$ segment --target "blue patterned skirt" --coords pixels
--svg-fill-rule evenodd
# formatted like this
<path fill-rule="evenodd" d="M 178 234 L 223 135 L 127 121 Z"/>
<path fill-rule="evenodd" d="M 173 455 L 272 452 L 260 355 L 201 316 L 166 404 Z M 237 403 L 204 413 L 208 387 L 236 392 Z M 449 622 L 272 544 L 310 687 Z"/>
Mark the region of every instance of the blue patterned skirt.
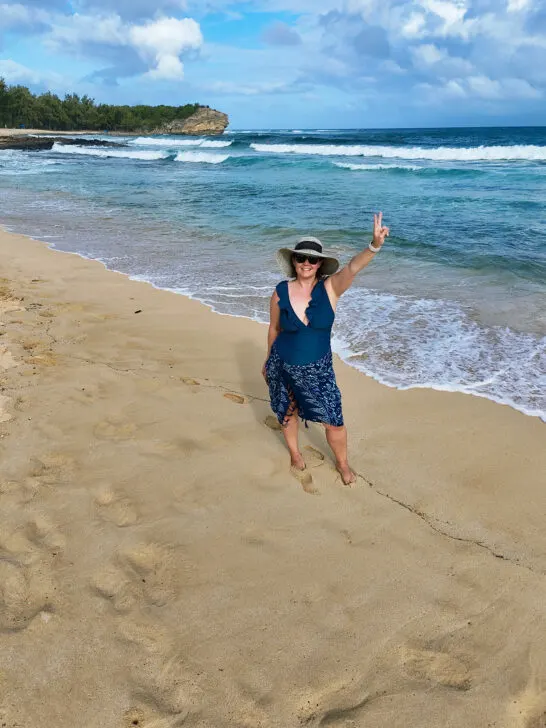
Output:
<path fill-rule="evenodd" d="M 296 409 L 303 420 L 338 426 L 343 426 L 343 420 L 340 391 L 337 385 L 333 368 L 331 351 L 317 361 L 302 365 L 288 364 L 281 359 L 273 346 L 266 364 L 266 374 L 272 409 L 281 425 L 286 425 Z"/>

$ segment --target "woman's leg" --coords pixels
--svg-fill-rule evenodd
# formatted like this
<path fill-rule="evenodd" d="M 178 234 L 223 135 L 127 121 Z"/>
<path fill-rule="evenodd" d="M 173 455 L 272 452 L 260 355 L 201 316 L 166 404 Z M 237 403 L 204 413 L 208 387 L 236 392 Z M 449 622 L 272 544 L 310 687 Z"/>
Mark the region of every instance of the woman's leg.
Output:
<path fill-rule="evenodd" d="M 347 458 L 347 431 L 345 426 L 335 426 L 325 424 L 326 434 L 326 438 L 334 454 L 336 462 L 336 468 L 340 474 L 345 485 L 348 485 L 356 481 L 356 476 L 349 466 Z"/>
<path fill-rule="evenodd" d="M 291 465 L 299 470 L 304 470 L 306 466 L 302 455 L 299 449 L 298 435 L 299 427 L 299 423 L 298 410 L 296 409 L 291 411 L 290 415 L 286 417 L 285 422 L 282 428 L 283 433 L 291 458 Z"/>

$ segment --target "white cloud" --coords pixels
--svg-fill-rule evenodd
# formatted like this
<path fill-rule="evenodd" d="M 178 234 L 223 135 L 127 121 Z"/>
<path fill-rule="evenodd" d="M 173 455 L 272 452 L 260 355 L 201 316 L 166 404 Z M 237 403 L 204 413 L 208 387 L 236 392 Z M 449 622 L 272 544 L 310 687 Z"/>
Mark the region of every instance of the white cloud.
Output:
<path fill-rule="evenodd" d="M 0 60 L 0 77 L 5 79 L 9 83 L 39 83 L 41 79 L 37 72 L 10 59 Z"/>
<path fill-rule="evenodd" d="M 394 61 L 390 59 L 380 62 L 379 69 L 388 73 L 389 74 L 407 74 L 407 69 L 402 68 L 399 64 Z"/>
<path fill-rule="evenodd" d="M 420 37 L 426 25 L 426 21 L 425 16 L 421 13 L 416 13 L 414 12 L 403 26 L 401 31 L 402 35 L 410 38 L 414 37 L 416 38 Z"/>
<path fill-rule="evenodd" d="M 47 44 L 55 51 L 72 50 L 84 43 L 95 43 L 113 46 L 127 44 L 127 31 L 118 15 L 101 16 L 74 14 L 74 15 L 57 17 L 46 40 Z"/>
<path fill-rule="evenodd" d="M 19 3 L 5 3 L 0 5 L 0 30 L 6 30 L 13 26 L 22 25 L 28 25 L 40 23 L 45 23 L 49 22 L 50 16 L 48 12 L 40 8 L 32 8 Z"/>
<path fill-rule="evenodd" d="M 176 80 L 181 80 L 184 76 L 184 68 L 183 64 L 178 57 L 171 55 L 162 55 L 157 60 L 156 66 L 143 75 L 144 77 L 153 79 Z"/>
<path fill-rule="evenodd" d="M 446 92 L 450 97 L 457 98 L 463 98 L 467 96 L 466 92 L 462 86 L 457 80 L 451 79 L 446 84 L 444 88 Z"/>
<path fill-rule="evenodd" d="M 431 28 L 432 34 L 446 37 L 451 36 L 464 38 L 468 38 L 473 32 L 473 28 L 475 24 L 475 18 L 464 19 L 468 8 L 466 0 L 454 0 L 451 2 L 447 0 L 420 0 L 422 8 L 426 10 L 437 22 L 441 21 L 439 25 L 435 25 Z"/>
<path fill-rule="evenodd" d="M 446 57 L 445 51 L 439 49 L 433 44 L 423 44 L 412 49 L 412 53 L 415 61 L 418 66 L 429 66 L 437 63 Z"/>
<path fill-rule="evenodd" d="M 493 80 L 483 75 L 478 76 L 473 76 L 467 79 L 467 83 L 470 90 L 476 95 L 485 99 L 498 99 L 502 98 L 502 86 L 500 82 L 496 80 Z"/>
<path fill-rule="evenodd" d="M 59 74 L 48 72 L 42 72 L 31 69 L 11 59 L 0 59 L 0 78 L 4 78 L 8 84 L 21 84 L 25 85 L 29 84 L 38 85 L 42 84 L 51 86 L 62 85 L 64 80 Z"/>
<path fill-rule="evenodd" d="M 423 7 L 443 19 L 448 26 L 453 25 L 463 20 L 467 9 L 467 4 L 465 0 L 455 0 L 451 2 L 447 0 L 422 0 Z"/>
<path fill-rule="evenodd" d="M 508 0 L 507 8 L 508 12 L 516 12 L 520 11 L 525 10 L 529 7 L 531 3 L 530 0 Z"/>
<path fill-rule="evenodd" d="M 1 28 L 8 27 L 12 24 L 19 23 L 25 23 L 29 22 L 30 14 L 30 10 L 26 7 L 20 4 L 0 4 L 0 15 L 2 26 Z"/>
<path fill-rule="evenodd" d="M 128 32 L 129 40 L 142 58 L 153 66 L 148 73 L 155 78 L 176 79 L 183 79 L 183 64 L 178 57 L 185 51 L 199 49 L 203 43 L 203 37 L 199 25 L 195 20 L 188 18 L 180 20 L 173 18 L 162 18 L 140 26 L 132 26 Z"/>
<path fill-rule="evenodd" d="M 463 98 L 498 102 L 503 101 L 515 101 L 529 99 L 537 99 L 543 96 L 542 92 L 523 80 L 515 78 L 493 79 L 483 75 L 477 75 L 466 78 L 452 79 L 444 83 L 437 84 L 429 83 L 421 83 L 416 86 L 424 95 L 428 102 L 434 104 L 441 100 L 455 100 Z"/>
<path fill-rule="evenodd" d="M 537 99 L 543 97 L 543 93 L 524 79 L 514 78 L 504 79 L 503 84 L 504 90 L 507 98 L 520 99 Z"/>
<path fill-rule="evenodd" d="M 63 16 L 52 28 L 46 42 L 54 51 L 80 51 L 87 53 L 97 49 L 90 49 L 90 44 L 115 48 L 126 48 L 134 50 L 149 68 L 146 76 L 158 79 L 183 79 L 184 69 L 180 56 L 187 51 L 197 50 L 203 45 L 203 37 L 198 23 L 190 18 L 179 19 L 170 17 L 163 17 L 141 24 L 135 24 L 124 22 L 119 15 L 113 14 L 101 16 L 75 14 L 71 16 Z"/>
<path fill-rule="evenodd" d="M 288 90 L 288 84 L 282 81 L 276 82 L 269 82 L 246 84 L 240 84 L 233 82 L 216 81 L 207 86 L 208 90 L 219 93 L 229 95 L 237 95 L 252 96 L 256 95 L 281 93 Z"/>

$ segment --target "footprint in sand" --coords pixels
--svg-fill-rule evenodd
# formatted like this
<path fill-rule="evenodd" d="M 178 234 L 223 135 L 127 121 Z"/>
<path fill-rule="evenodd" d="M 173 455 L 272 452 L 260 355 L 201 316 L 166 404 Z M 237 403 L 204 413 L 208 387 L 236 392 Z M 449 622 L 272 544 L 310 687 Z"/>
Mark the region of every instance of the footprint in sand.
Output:
<path fill-rule="evenodd" d="M 25 532 L 29 541 L 38 547 L 46 550 L 55 554 L 55 555 L 64 550 L 66 544 L 66 540 L 64 536 L 50 520 L 47 516 L 38 514 L 26 524 Z"/>
<path fill-rule="evenodd" d="M 113 565 L 108 565 L 93 577 L 91 584 L 92 588 L 97 594 L 110 603 L 116 612 L 121 614 L 129 612 L 136 607 L 138 603 L 137 596 L 130 579 L 126 577 L 122 571 Z"/>
<path fill-rule="evenodd" d="M 96 424 L 94 428 L 94 434 L 98 439 L 118 441 L 126 440 L 131 438 L 137 430 L 136 424 L 127 421 L 120 417 L 111 416 L 105 420 Z"/>
<path fill-rule="evenodd" d="M 12 419 L 12 415 L 7 411 L 7 406 L 10 400 L 7 396 L 0 395 L 0 423 L 8 421 Z"/>
<path fill-rule="evenodd" d="M 27 340 L 22 343 L 22 346 L 23 350 L 31 352 L 38 348 L 42 345 L 47 343 L 39 340 Z"/>
<path fill-rule="evenodd" d="M 223 395 L 224 397 L 225 398 L 235 403 L 240 404 L 245 404 L 246 402 L 247 401 L 245 397 L 238 394 L 228 392 Z"/>
<path fill-rule="evenodd" d="M 359 719 L 360 713 L 368 708 L 368 704 L 373 700 L 375 696 L 367 692 L 359 680 L 350 679 L 346 680 L 341 679 L 319 692 L 310 693 L 299 709 L 298 714 L 299 724 L 310 726 L 329 726 L 350 727 L 363 725 Z"/>
<path fill-rule="evenodd" d="M 179 589 L 180 571 L 186 568 L 184 559 L 175 548 L 156 543 L 142 543 L 134 547 L 119 552 L 116 556 L 116 565 L 109 565 L 95 575 L 92 585 L 101 596 L 111 601 L 116 611 L 121 612 L 129 611 L 138 604 L 162 606 L 175 597 Z"/>
<path fill-rule="evenodd" d="M 319 494 L 319 490 L 314 486 L 312 476 L 308 469 L 300 470 L 293 466 L 290 468 L 290 472 L 295 479 L 300 483 L 304 491 L 309 494 L 315 495 Z"/>
<path fill-rule="evenodd" d="M 13 407 L 16 411 L 23 411 L 27 408 L 28 404 L 28 400 L 24 397 L 20 395 L 15 398 L 14 402 Z"/>
<path fill-rule="evenodd" d="M 125 550 L 119 554 L 119 561 L 126 572 L 132 575 L 136 583 L 140 584 L 146 600 L 150 603 L 160 606 L 166 603 L 175 596 L 178 589 L 178 581 L 177 574 L 180 564 L 180 555 L 176 553 L 175 549 L 162 544 L 152 543 L 143 543 L 129 550 Z"/>
<path fill-rule="evenodd" d="M 121 493 L 115 491 L 106 485 L 97 494 L 95 498 L 95 503 L 98 514 L 101 518 L 114 524 L 119 527 L 124 527 L 134 525 L 138 520 L 138 513 L 132 501 L 126 496 Z"/>
<path fill-rule="evenodd" d="M 199 708 L 201 692 L 192 675 L 187 668 L 173 632 L 167 627 L 151 621 L 149 609 L 151 605 L 160 606 L 175 596 L 177 589 L 177 573 L 181 560 L 174 548 L 155 543 L 143 543 L 135 547 L 119 552 L 116 557 L 117 565 L 111 565 L 96 575 L 92 585 L 100 596 L 111 601 L 118 615 L 116 622 L 118 638 L 138 649 L 129 662 L 129 682 L 135 705 L 125 713 L 123 726 L 146 725 L 167 728 L 178 726 L 195 710 Z M 147 611 L 148 616 L 139 610 L 143 606 Z"/>
<path fill-rule="evenodd" d="M 50 484 L 61 482 L 67 482 L 73 478 L 75 467 L 75 462 L 73 458 L 66 454 L 58 452 L 53 452 L 37 457 L 30 458 L 30 476 L 38 479 L 42 482 Z"/>
<path fill-rule="evenodd" d="M 317 467 L 323 465 L 325 458 L 324 454 L 317 449 L 309 445 L 304 446 L 305 454 L 305 460 L 308 467 Z"/>
<path fill-rule="evenodd" d="M 281 431 L 282 429 L 281 425 L 275 417 L 271 415 L 268 415 L 264 421 L 264 424 L 270 429 L 274 431 Z"/>
<path fill-rule="evenodd" d="M 465 663 L 458 658 L 443 652 L 424 649 L 416 649 L 408 647 L 403 647 L 400 653 L 402 667 L 409 676 L 418 680 L 425 680 L 453 689 L 465 691 L 471 687 L 471 672 Z"/>
<path fill-rule="evenodd" d="M 0 630 L 11 631 L 25 629 L 37 615 L 43 615 L 45 622 L 53 609 L 53 596 L 55 589 L 51 564 L 53 560 L 63 548 L 65 538 L 52 524 L 39 515 L 35 520 L 28 522 L 22 529 L 17 529 L 11 534 L 2 534 L 0 545 Z"/>
<path fill-rule="evenodd" d="M 0 631 L 20 630 L 27 627 L 37 614 L 48 610 L 50 606 L 48 597 L 46 593 L 47 589 L 38 577 L 37 579 L 32 571 L 11 556 L 9 561 L 0 558 Z"/>
<path fill-rule="evenodd" d="M 40 366 L 49 367 L 57 365 L 58 361 L 57 357 L 53 353 L 49 351 L 24 358 L 24 363 L 35 366 Z"/>
<path fill-rule="evenodd" d="M 5 347 L 0 347 L 0 368 L 6 370 L 20 365 L 20 362 L 16 361 L 13 357 L 12 353 Z"/>
<path fill-rule="evenodd" d="M 19 299 L 14 298 L 6 287 L 0 285 L 0 314 L 8 313 L 16 311 L 22 310 L 23 308 Z"/>
<path fill-rule="evenodd" d="M 189 386 L 200 386 L 200 382 L 199 382 L 192 378 L 188 377 L 181 377 L 180 380 L 185 384 Z"/>
<path fill-rule="evenodd" d="M 26 504 L 32 501 L 37 495 L 39 487 L 39 483 L 35 480 L 31 478 L 27 478 L 24 482 L 14 481 L 9 480 L 0 482 L 0 495 L 4 504 L 10 502 L 18 506 Z"/>
<path fill-rule="evenodd" d="M 118 630 L 122 639 L 140 648 L 139 662 L 130 665 L 129 672 L 133 695 L 137 700 L 153 710 L 172 717 L 176 716 L 176 725 L 180 725 L 198 705 L 201 694 L 195 679 L 187 668 L 173 634 L 167 629 L 140 618 L 136 619 L 126 618 L 119 621 Z M 158 722 L 153 725 L 170 727 L 170 722 Z"/>

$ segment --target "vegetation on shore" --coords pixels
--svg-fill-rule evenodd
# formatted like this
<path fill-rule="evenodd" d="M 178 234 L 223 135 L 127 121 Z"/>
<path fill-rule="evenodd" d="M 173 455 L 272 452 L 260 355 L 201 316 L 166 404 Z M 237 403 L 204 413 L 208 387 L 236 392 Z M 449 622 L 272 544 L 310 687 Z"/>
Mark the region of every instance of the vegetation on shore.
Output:
<path fill-rule="evenodd" d="M 157 106 L 138 105 L 132 106 L 125 105 L 95 104 L 94 100 L 85 95 L 81 97 L 74 93 L 68 94 L 62 99 L 50 92 L 38 95 L 31 92 L 27 87 L 20 85 L 8 86 L 4 79 L 0 78 L 0 126 L 13 128 L 22 126 L 50 130 L 136 131 L 149 132 L 175 120 L 184 120 L 196 112 L 202 106 L 194 103 L 176 107 L 163 105 Z"/>

